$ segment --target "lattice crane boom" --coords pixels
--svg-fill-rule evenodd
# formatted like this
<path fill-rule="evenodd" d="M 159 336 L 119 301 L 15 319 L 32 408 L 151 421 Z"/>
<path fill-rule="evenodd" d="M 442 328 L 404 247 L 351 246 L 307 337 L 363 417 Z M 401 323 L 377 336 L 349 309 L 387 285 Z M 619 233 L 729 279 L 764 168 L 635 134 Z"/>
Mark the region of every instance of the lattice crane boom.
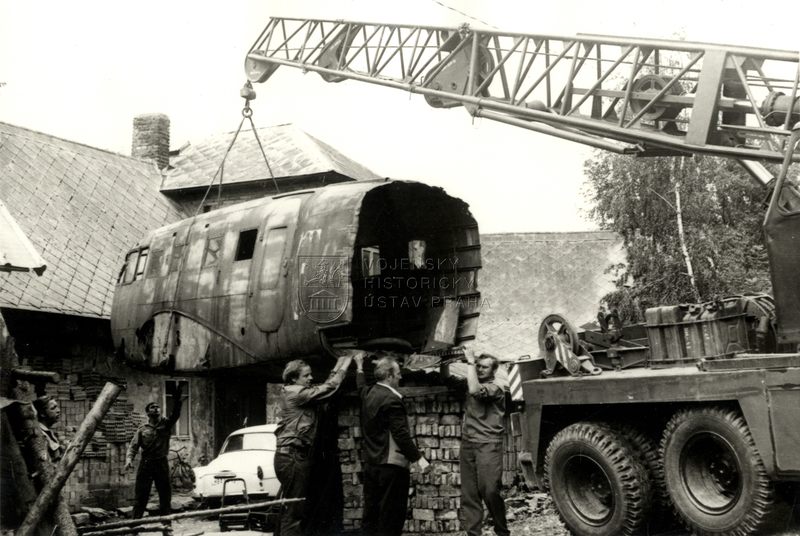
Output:
<path fill-rule="evenodd" d="M 719 156 L 780 162 L 793 123 L 800 120 L 800 52 L 669 40 L 642 39 L 592 35 L 569 37 L 516 33 L 460 27 L 419 26 L 311 19 L 272 18 L 247 54 L 245 70 L 250 81 L 263 82 L 281 65 L 319 73 L 328 82 L 356 80 L 422 94 L 430 106 L 441 108 L 464 106 L 471 114 L 615 152 L 654 155 L 706 153 Z"/>

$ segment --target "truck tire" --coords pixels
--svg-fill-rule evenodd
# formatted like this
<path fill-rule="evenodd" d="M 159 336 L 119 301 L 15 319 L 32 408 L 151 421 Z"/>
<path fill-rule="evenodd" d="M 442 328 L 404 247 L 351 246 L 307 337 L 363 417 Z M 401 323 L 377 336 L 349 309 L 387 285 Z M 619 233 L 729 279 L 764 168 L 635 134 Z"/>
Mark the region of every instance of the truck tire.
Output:
<path fill-rule="evenodd" d="M 572 533 L 581 536 L 633 535 L 642 524 L 649 510 L 651 494 L 650 483 L 646 469 L 630 444 L 620 432 L 604 423 L 580 422 L 564 428 L 551 440 L 545 455 L 545 484 L 563 521 Z"/>
<path fill-rule="evenodd" d="M 647 470 L 650 478 L 652 495 L 652 509 L 660 511 L 667 510 L 672 514 L 671 504 L 664 480 L 664 474 L 658 441 L 630 424 L 623 424 L 618 427 L 620 432 L 630 444 L 638 457 Z"/>
<path fill-rule="evenodd" d="M 678 517 L 697 535 L 741 536 L 755 534 L 770 521 L 770 515 L 775 509 L 775 492 L 745 421 L 738 411 L 721 407 L 705 407 L 682 410 L 676 413 L 667 424 L 661 443 L 661 449 L 666 487 Z"/>

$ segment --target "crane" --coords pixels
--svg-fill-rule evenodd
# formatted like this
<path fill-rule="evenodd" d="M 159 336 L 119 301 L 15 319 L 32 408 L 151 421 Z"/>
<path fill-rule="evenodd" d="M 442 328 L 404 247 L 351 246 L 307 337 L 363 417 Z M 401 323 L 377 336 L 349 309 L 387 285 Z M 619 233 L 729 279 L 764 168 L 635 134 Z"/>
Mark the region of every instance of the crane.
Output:
<path fill-rule="evenodd" d="M 774 186 L 774 178 L 762 162 L 800 161 L 800 154 L 788 151 L 793 125 L 800 120 L 800 52 L 706 43 L 581 34 L 573 37 L 518 33 L 459 27 L 421 26 L 351 21 L 272 17 L 246 55 L 245 71 L 250 83 L 266 82 L 280 65 L 318 73 L 326 82 L 358 81 L 420 94 L 434 108 L 464 107 L 473 117 L 480 117 L 621 154 L 656 156 L 704 154 L 737 159 L 760 184 Z M 793 279 L 800 269 L 800 257 L 784 252 L 792 247 L 792 233 L 770 233 L 778 224 L 768 214 L 767 245 L 772 263 L 773 283 L 779 318 L 778 332 L 783 342 L 800 342 L 800 287 Z"/>
<path fill-rule="evenodd" d="M 800 344 L 800 186 L 788 171 L 800 158 L 800 52 L 717 44 L 580 34 L 567 37 L 479 29 L 294 18 L 271 18 L 246 55 L 245 70 L 250 83 L 266 82 L 280 65 L 315 72 L 328 82 L 354 80 L 419 94 L 434 108 L 464 107 L 471 115 L 618 153 L 638 156 L 709 155 L 736 159 L 761 183 L 773 190 L 764 222 L 774 293 L 774 311 L 771 297 L 738 297 L 707 304 L 655 307 L 646 312 L 647 323 L 639 327 L 650 346 L 621 344 L 618 326 L 582 336 L 560 315 L 548 315 L 539 330 L 542 359 L 531 361 L 523 380 L 522 450 L 517 456 L 527 481 L 549 490 L 562 520 L 575 535 L 639 534 L 653 517 L 672 511 L 692 533 L 743 536 L 767 528 L 780 512 L 778 483 L 800 481 L 796 426 L 800 415 L 800 352 L 776 352 L 776 348 Z M 751 336 L 777 317 L 772 347 L 752 343 Z M 764 163 L 781 163 L 775 179 Z M 640 358 L 626 360 L 632 351 Z"/>
<path fill-rule="evenodd" d="M 280 65 L 319 73 L 326 82 L 355 80 L 421 94 L 429 105 L 438 108 L 465 107 L 470 114 L 619 153 L 649 155 L 705 153 L 721 156 L 779 162 L 793 122 L 800 119 L 798 96 L 798 52 L 689 42 L 590 35 L 564 37 L 474 29 L 466 25 L 451 28 L 308 19 L 272 18 L 246 55 L 245 70 L 250 82 L 265 82 Z"/>

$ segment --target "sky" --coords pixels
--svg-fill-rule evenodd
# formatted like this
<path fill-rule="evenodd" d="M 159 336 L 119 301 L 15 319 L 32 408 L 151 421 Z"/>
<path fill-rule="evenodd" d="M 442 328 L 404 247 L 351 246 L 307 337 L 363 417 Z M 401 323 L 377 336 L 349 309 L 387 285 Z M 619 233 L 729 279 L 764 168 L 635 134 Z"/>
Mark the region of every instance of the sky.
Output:
<path fill-rule="evenodd" d="M 464 22 L 511 31 L 563 35 L 586 33 L 655 38 L 672 38 L 797 50 L 800 46 L 796 25 L 798 14 L 797 0 L 774 0 L 767 6 L 741 0 L 631 0 L 538 2 L 531 0 L 267 0 L 193 1 L 189 0 L 79 1 L 0 0 L 0 120 L 96 147 L 129 155 L 133 116 L 144 113 L 165 113 L 170 117 L 172 149 L 238 127 L 243 102 L 238 93 L 245 80 L 243 66 L 245 54 L 271 15 L 456 26 Z M 256 126 L 292 123 L 384 177 L 422 181 L 437 185 L 468 202 L 483 232 L 581 231 L 595 229 L 583 193 L 583 165 L 593 152 L 584 146 L 485 120 L 471 118 L 464 109 L 438 110 L 428 107 L 421 96 L 352 81 L 328 85 L 315 74 L 282 67 L 268 82 L 256 85 L 257 98 L 252 104 Z"/>

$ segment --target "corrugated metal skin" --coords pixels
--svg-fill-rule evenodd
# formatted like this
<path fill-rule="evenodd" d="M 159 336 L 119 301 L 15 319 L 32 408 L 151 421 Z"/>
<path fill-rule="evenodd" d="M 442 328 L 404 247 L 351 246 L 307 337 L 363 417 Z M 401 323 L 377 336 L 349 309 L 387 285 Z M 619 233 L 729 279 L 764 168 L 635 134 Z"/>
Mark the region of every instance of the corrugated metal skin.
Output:
<path fill-rule="evenodd" d="M 198 216 L 148 233 L 138 244 L 149 247 L 148 255 L 162 258 L 161 268 L 150 266 L 143 278 L 118 286 L 112 316 L 112 329 L 117 346 L 124 342 L 127 359 L 152 368 L 163 366 L 179 370 L 200 371 L 285 361 L 291 358 L 323 353 L 319 330 L 344 325 L 353 322 L 352 283 L 348 277 L 345 288 L 333 289 L 344 297 L 346 305 L 340 313 L 322 321 L 309 321 L 310 311 L 304 306 L 305 278 L 302 262 L 307 258 L 306 271 L 313 269 L 313 259 L 342 260 L 350 274 L 355 260 L 354 247 L 359 231 L 359 220 L 365 196 L 375 190 L 379 196 L 403 195 L 406 199 L 427 201 L 474 223 L 464 203 L 448 196 L 440 189 L 416 183 L 372 181 L 340 184 L 320 189 L 251 201 Z M 270 233 L 276 229 L 286 229 L 285 256 L 279 257 L 281 274 L 273 287 L 261 283 L 277 258 L 270 250 Z M 252 259 L 233 261 L 240 231 L 258 228 L 259 239 Z M 217 266 L 204 266 L 210 241 L 220 245 L 222 262 Z M 182 345 L 176 345 L 169 327 L 172 307 L 178 312 Z M 169 271 L 173 255 L 184 242 L 182 271 Z M 474 336 L 474 321 L 466 335 Z M 152 340 L 142 334 L 152 328 Z M 369 323 L 369 319 L 363 318 L 358 322 Z"/>

